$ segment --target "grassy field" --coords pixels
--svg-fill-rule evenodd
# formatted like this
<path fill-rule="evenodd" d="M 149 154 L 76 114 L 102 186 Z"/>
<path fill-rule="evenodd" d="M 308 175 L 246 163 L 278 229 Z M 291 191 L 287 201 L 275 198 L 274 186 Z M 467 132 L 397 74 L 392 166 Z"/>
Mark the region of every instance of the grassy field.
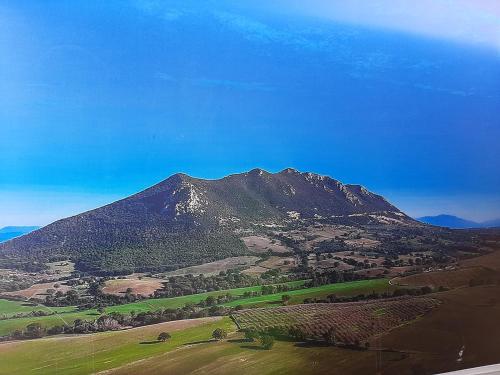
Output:
<path fill-rule="evenodd" d="M 240 305 L 246 308 L 251 307 L 277 306 L 276 304 L 281 302 L 282 295 L 289 295 L 291 298 L 288 304 L 296 304 L 301 303 L 307 298 L 324 298 L 330 294 L 334 294 L 338 296 L 351 296 L 363 293 L 365 294 L 373 292 L 382 292 L 395 289 L 395 287 L 389 285 L 387 279 L 373 279 L 369 280 L 364 280 L 341 283 L 324 285 L 322 286 L 292 291 L 237 300 L 224 304 L 225 306 L 232 307 Z"/>
<path fill-rule="evenodd" d="M 181 375 L 185 374 L 226 375 L 236 374 L 255 375 L 331 374 L 344 375 L 375 373 L 375 366 L 378 353 L 371 351 L 355 351 L 323 346 L 310 347 L 297 345 L 291 342 L 276 341 L 274 347 L 270 350 L 260 350 L 257 343 L 250 343 L 243 340 L 238 340 L 239 335 L 229 340 L 215 343 L 202 343 L 186 349 L 169 352 L 134 364 L 127 365 L 109 372 L 114 375 L 147 375 L 172 374 Z M 398 353 L 383 353 L 383 360 L 396 360 L 402 356 Z"/>
<path fill-rule="evenodd" d="M 230 332 L 236 329 L 229 317 L 222 318 L 207 318 L 163 323 L 127 330 L 69 337 L 60 336 L 52 338 L 6 343 L 0 343 L 0 374 L 68 374 L 76 375 L 93 373 L 120 366 L 128 363 L 168 352 L 191 343 L 210 339 L 212 331 L 218 327 L 223 328 Z M 169 332 L 173 338 L 164 343 L 157 342 L 156 338 L 161 331 Z"/>
<path fill-rule="evenodd" d="M 15 301 L 0 299 L 0 316 L 11 316 L 18 313 L 29 313 L 33 311 L 50 311 L 48 308 L 42 305 L 30 304 L 29 302 L 19 301 Z M 74 307 L 57 307 L 55 308 L 51 308 L 51 310 L 61 312 L 66 312 L 74 310 Z"/>
<path fill-rule="evenodd" d="M 232 295 L 241 295 L 248 291 L 260 291 L 262 286 L 254 286 L 252 287 L 238 288 L 229 290 L 217 291 L 191 295 L 169 298 L 151 299 L 122 305 L 112 306 L 105 309 L 106 313 L 114 312 L 118 312 L 126 314 L 134 311 L 137 313 L 147 311 L 169 308 L 176 308 L 185 306 L 188 303 L 197 303 L 205 299 L 210 295 L 215 296 L 228 293 Z M 82 319 L 91 320 L 96 319 L 99 315 L 96 310 L 75 311 L 75 307 L 64 307 L 48 308 L 40 305 L 34 310 L 53 310 L 61 313 L 61 314 L 39 317 L 30 317 L 4 320 L 0 320 L 0 336 L 9 334 L 18 329 L 24 329 L 29 323 L 38 322 L 47 328 L 57 325 L 65 324 L 71 324 L 77 319 Z M 27 308 L 26 312 L 32 311 L 21 302 L 14 302 L 3 300 L 0 301 L 5 301 L 0 306 L 0 314 L 9 312 L 11 313 L 16 309 Z M 304 279 L 287 283 L 291 287 L 300 287 L 305 283 Z"/>
<path fill-rule="evenodd" d="M 236 288 L 234 289 L 210 292 L 184 296 L 170 298 L 150 299 L 134 303 L 126 304 L 117 306 L 113 306 L 106 308 L 106 312 L 113 312 L 129 313 L 132 311 L 138 312 L 155 310 L 165 308 L 176 308 L 185 306 L 188 303 L 197 303 L 205 299 L 209 296 L 215 296 L 229 294 L 236 296 L 243 295 L 245 292 L 260 291 L 262 286 L 254 286 L 252 287 Z M 291 287 L 299 287 L 305 284 L 305 280 L 299 280 L 286 283 L 283 283 Z"/>
<path fill-rule="evenodd" d="M 246 307 L 259 306 L 272 306 L 281 301 L 282 294 L 289 294 L 292 298 L 289 304 L 300 303 L 306 298 L 322 298 L 330 294 L 343 295 L 355 295 L 361 293 L 369 293 L 373 291 L 381 292 L 393 287 L 389 286 L 387 279 L 375 279 L 326 285 L 314 288 L 300 289 L 283 293 L 240 299 L 230 302 L 225 306 L 234 306 L 241 305 Z M 182 307 L 189 303 L 196 303 L 205 299 L 210 295 L 215 296 L 228 293 L 237 296 L 249 291 L 261 291 L 261 286 L 250 287 L 204 293 L 170 298 L 150 299 L 133 303 L 107 307 L 105 313 L 116 312 L 127 314 L 133 311 L 137 313 L 141 312 L 161 309 Z M 65 324 L 72 324 L 74 320 L 79 319 L 93 320 L 99 316 L 96 310 L 75 311 L 74 307 L 56 308 L 61 310 L 62 314 L 40 317 L 31 317 L 15 319 L 0 320 L 0 336 L 9 334 L 18 329 L 24 329 L 29 323 L 38 322 L 47 328 L 57 325 Z M 304 284 L 303 280 L 286 283 L 292 287 L 298 287 Z"/>

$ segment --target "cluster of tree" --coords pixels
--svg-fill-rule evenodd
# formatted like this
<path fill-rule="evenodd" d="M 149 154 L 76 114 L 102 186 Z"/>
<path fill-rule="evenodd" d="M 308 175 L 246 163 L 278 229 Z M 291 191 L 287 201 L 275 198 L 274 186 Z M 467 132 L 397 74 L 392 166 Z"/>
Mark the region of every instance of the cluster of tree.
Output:
<path fill-rule="evenodd" d="M 355 273 L 351 270 L 337 271 L 339 270 L 331 270 L 320 272 L 318 272 L 310 269 L 309 274 L 310 281 L 306 282 L 306 287 L 314 287 L 328 284 L 344 282 L 352 281 L 361 279 L 363 277 L 360 275 Z"/>
<path fill-rule="evenodd" d="M 77 319 L 71 324 L 59 325 L 46 329 L 39 323 L 33 323 L 29 325 L 23 330 L 15 331 L 10 338 L 19 339 L 29 339 L 42 337 L 46 335 L 67 334 L 83 334 L 122 329 L 128 327 L 136 327 L 160 323 L 170 321 L 199 318 L 210 316 L 228 315 L 232 310 L 228 308 L 220 306 L 212 306 L 208 308 L 200 308 L 191 303 L 182 308 L 161 310 L 127 314 L 122 314 L 117 312 L 113 312 L 108 314 L 103 314 L 94 320 Z"/>
<path fill-rule="evenodd" d="M 309 304 L 314 303 L 334 303 L 353 302 L 369 300 L 388 298 L 395 297 L 399 297 L 407 295 L 412 296 L 416 296 L 423 295 L 431 293 L 435 291 L 444 291 L 448 289 L 442 286 L 436 289 L 433 289 L 427 286 L 419 288 L 403 288 L 397 289 L 392 292 L 385 292 L 379 293 L 374 291 L 369 294 L 360 294 L 353 296 L 338 296 L 334 294 L 328 295 L 325 299 L 312 298 L 308 298 L 304 299 L 303 303 Z"/>
<path fill-rule="evenodd" d="M 154 296 L 157 297 L 171 297 L 194 294 L 210 291 L 215 291 L 243 287 L 259 285 L 262 281 L 257 278 L 253 277 L 241 273 L 236 270 L 231 270 L 226 272 L 222 271 L 218 275 L 206 276 L 202 274 L 195 276 L 190 274 L 183 276 L 173 276 L 169 278 L 162 289 L 155 291 Z"/>
<path fill-rule="evenodd" d="M 47 316 L 55 314 L 55 312 L 49 311 L 38 310 L 34 310 L 26 313 L 18 313 L 11 315 L 4 314 L 0 314 L 0 320 L 15 319 L 19 318 L 34 317 Z"/>
<path fill-rule="evenodd" d="M 271 332 L 265 330 L 261 331 L 259 331 L 251 329 L 247 329 L 243 332 L 245 333 L 245 337 L 248 341 L 253 342 L 257 340 L 259 341 L 260 345 L 263 349 L 269 350 L 273 347 L 274 343 L 274 337 Z"/>
<path fill-rule="evenodd" d="M 259 340 L 263 349 L 269 349 L 273 346 L 275 337 L 277 339 L 291 340 L 303 342 L 305 341 L 320 342 L 323 344 L 334 346 L 341 346 L 356 349 L 369 349 L 369 342 L 361 343 L 359 339 L 355 339 L 351 342 L 340 342 L 337 340 L 335 328 L 331 327 L 319 336 L 317 333 L 313 333 L 309 330 L 301 326 L 297 326 L 285 327 L 281 326 L 279 327 L 269 327 L 263 330 L 247 329 L 244 330 L 246 338 L 251 341 Z"/>

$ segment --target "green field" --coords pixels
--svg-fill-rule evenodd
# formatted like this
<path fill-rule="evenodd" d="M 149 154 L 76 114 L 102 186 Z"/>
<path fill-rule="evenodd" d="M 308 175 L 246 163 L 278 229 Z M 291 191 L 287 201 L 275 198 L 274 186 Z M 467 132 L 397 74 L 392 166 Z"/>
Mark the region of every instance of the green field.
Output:
<path fill-rule="evenodd" d="M 4 299 L 0 299 L 0 316 L 11 316 L 20 313 L 24 314 L 29 313 L 33 311 L 42 311 L 51 312 L 49 311 L 66 312 L 73 311 L 75 307 L 61 307 L 49 308 L 45 306 L 41 305 L 31 304 L 29 302 L 19 301 L 13 301 Z"/>
<path fill-rule="evenodd" d="M 67 324 L 71 324 L 77 319 L 82 319 L 91 320 L 96 319 L 99 315 L 96 310 L 90 310 L 78 311 L 73 307 L 62 307 L 50 308 L 39 305 L 37 308 L 22 306 L 23 302 L 15 302 L 4 300 L 0 300 L 6 302 L 0 306 L 0 314 L 9 312 L 12 313 L 15 309 L 28 308 L 23 312 L 28 312 L 34 309 L 37 310 L 45 309 L 54 310 L 62 314 L 40 317 L 30 317 L 4 320 L 0 320 L 0 336 L 7 335 L 18 329 L 22 330 L 29 324 L 35 322 L 41 323 L 44 327 L 49 328 L 56 325 Z M 229 293 L 236 296 L 244 294 L 245 292 L 260 291 L 262 286 L 253 286 L 251 287 L 237 288 L 229 290 L 216 291 L 191 295 L 169 298 L 150 299 L 127 304 L 108 307 L 104 310 L 108 313 L 112 312 L 129 313 L 133 311 L 137 313 L 142 312 L 161 309 L 182 307 L 189 303 L 197 303 L 205 299 L 209 296 L 216 296 Z M 286 283 L 289 287 L 301 287 L 305 282 L 303 279 Z M 5 304 L 5 310 L 2 308 Z"/>
<path fill-rule="evenodd" d="M 115 306 L 111 306 L 105 309 L 107 313 L 112 312 L 129 313 L 132 311 L 139 312 L 170 308 L 177 308 L 185 306 L 188 303 L 197 303 L 205 299 L 209 296 L 215 296 L 229 294 L 234 296 L 238 296 L 242 295 L 246 292 L 260 291 L 262 287 L 260 286 L 254 286 L 250 287 L 238 288 L 227 290 L 223 290 L 184 296 L 168 298 L 150 299 L 138 302 Z M 305 281 L 303 280 L 289 282 L 285 283 L 282 283 L 291 287 L 300 287 L 304 285 Z"/>
<path fill-rule="evenodd" d="M 112 368 L 155 355 L 159 355 L 193 342 L 209 340 L 214 329 L 220 327 L 230 332 L 237 329 L 228 316 L 216 321 L 211 318 L 163 323 L 128 330 L 67 337 L 62 336 L 51 338 L 5 343 L 0 343 L 1 360 L 0 365 L 0 374 L 53 374 L 60 373 L 76 375 L 81 374 L 88 374 Z M 161 331 L 166 331 L 171 333 L 172 338 L 164 343 L 156 342 L 156 338 Z"/>
<path fill-rule="evenodd" d="M 173 351 L 162 355 L 152 357 L 138 363 L 128 365 L 112 370 L 107 374 L 114 375 L 148 375 L 169 374 L 182 375 L 186 374 L 227 375 L 239 374 L 252 375 L 305 375 L 328 374 L 346 375 L 361 374 L 374 374 L 377 370 L 377 359 L 385 365 L 401 359 L 402 355 L 398 353 L 369 351 L 356 351 L 332 347 L 321 346 L 309 347 L 297 345 L 292 342 L 276 341 L 271 350 L 260 350 L 257 343 L 252 343 L 236 339 L 240 337 L 237 333 L 232 339 L 220 342 L 202 343 L 186 349 Z"/>
<path fill-rule="evenodd" d="M 288 304 L 294 304 L 301 303 L 307 298 L 324 298 L 329 295 L 334 294 L 338 296 L 351 296 L 363 293 L 382 292 L 395 289 L 395 287 L 390 286 L 387 279 L 371 279 L 369 280 L 364 280 L 341 283 L 324 285 L 322 286 L 274 294 L 236 300 L 225 304 L 223 306 L 234 307 L 240 305 L 246 307 L 255 307 L 274 306 L 281 301 L 282 295 L 289 295 L 291 298 Z"/>
<path fill-rule="evenodd" d="M 274 306 L 281 301 L 282 294 L 286 294 L 291 296 L 290 304 L 300 303 L 306 298 L 323 298 L 330 294 L 341 296 L 357 295 L 361 293 L 382 292 L 395 287 L 389 286 L 387 279 L 374 279 L 325 285 L 319 287 L 295 290 L 283 293 L 240 299 L 224 304 L 230 308 L 240 305 L 245 307 L 264 306 Z M 261 286 L 250 287 L 204 293 L 171 298 L 150 299 L 128 304 L 107 307 L 104 311 L 108 313 L 112 312 L 129 313 L 134 310 L 136 313 L 161 309 L 182 307 L 188 303 L 198 303 L 211 295 L 215 296 L 228 293 L 237 296 L 249 291 L 261 291 Z M 49 328 L 56 325 L 71 324 L 77 319 L 94 320 L 100 315 L 94 310 L 76 311 L 73 307 L 55 308 L 62 309 L 60 314 L 42 317 L 31 317 L 14 319 L 0 320 L 0 336 L 9 334 L 18 329 L 24 329 L 29 323 L 40 322 L 44 327 Z M 286 283 L 292 287 L 298 287 L 304 284 L 304 280 Z"/>

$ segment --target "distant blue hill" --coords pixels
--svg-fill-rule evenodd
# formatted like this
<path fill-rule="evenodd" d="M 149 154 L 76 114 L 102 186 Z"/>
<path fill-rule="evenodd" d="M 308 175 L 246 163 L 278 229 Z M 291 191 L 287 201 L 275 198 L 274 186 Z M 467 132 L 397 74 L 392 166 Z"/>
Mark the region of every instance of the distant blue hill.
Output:
<path fill-rule="evenodd" d="M 31 232 L 40 228 L 37 226 L 8 226 L 0 229 L 0 242 L 4 242 L 13 238 L 18 237 Z"/>
<path fill-rule="evenodd" d="M 455 216 L 442 214 L 443 215 L 431 216 L 426 216 L 417 218 L 415 219 L 424 223 L 433 225 L 438 226 L 451 228 L 456 229 L 477 228 L 500 227 L 500 219 L 491 220 L 480 223 Z"/>

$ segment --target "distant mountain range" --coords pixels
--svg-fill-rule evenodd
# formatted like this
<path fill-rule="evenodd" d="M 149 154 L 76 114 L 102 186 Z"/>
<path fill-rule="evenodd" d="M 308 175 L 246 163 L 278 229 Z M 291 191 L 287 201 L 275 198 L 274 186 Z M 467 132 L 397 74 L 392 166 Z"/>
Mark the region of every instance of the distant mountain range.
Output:
<path fill-rule="evenodd" d="M 0 228 L 0 243 L 9 240 L 13 238 L 18 237 L 31 232 L 40 228 L 37 226 L 8 226 L 6 227 Z"/>
<path fill-rule="evenodd" d="M 484 222 L 476 222 L 451 215 L 441 214 L 443 215 L 431 216 L 426 216 L 418 218 L 417 220 L 427 224 L 444 227 L 452 228 L 456 229 L 477 228 L 483 228 L 500 227 L 500 219 L 486 221 Z"/>
<path fill-rule="evenodd" d="M 329 219 L 341 223 L 381 224 L 398 223 L 420 225 L 383 198 L 359 185 L 344 184 L 329 177 L 311 173 L 304 173 L 290 168 L 274 174 L 258 169 L 216 180 L 205 180 L 182 174 L 176 174 L 144 191 L 100 208 L 58 221 L 22 237 L 0 244 L 0 255 L 8 259 L 31 259 L 40 261 L 59 256 L 68 256 L 75 260 L 78 270 L 95 271 L 152 269 L 159 266 L 169 265 L 175 268 L 182 266 L 204 263 L 232 256 L 247 255 L 249 251 L 241 239 L 244 233 L 286 225 L 297 225 L 303 220 Z"/>

